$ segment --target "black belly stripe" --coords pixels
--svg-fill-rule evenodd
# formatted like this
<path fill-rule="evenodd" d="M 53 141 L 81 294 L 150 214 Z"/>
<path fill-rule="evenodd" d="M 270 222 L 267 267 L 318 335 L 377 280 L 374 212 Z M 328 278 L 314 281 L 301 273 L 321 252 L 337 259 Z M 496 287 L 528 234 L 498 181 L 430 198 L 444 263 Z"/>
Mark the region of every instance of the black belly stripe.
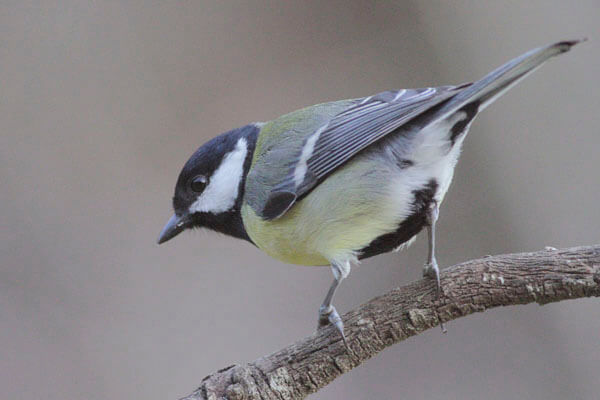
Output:
<path fill-rule="evenodd" d="M 427 222 L 427 212 L 430 205 L 433 200 L 437 190 L 438 184 L 435 179 L 431 179 L 423 189 L 413 191 L 414 197 L 411 215 L 401 222 L 396 231 L 382 235 L 373 240 L 369 245 L 360 250 L 359 260 L 391 251 L 409 240 L 414 236 L 420 232 Z"/>

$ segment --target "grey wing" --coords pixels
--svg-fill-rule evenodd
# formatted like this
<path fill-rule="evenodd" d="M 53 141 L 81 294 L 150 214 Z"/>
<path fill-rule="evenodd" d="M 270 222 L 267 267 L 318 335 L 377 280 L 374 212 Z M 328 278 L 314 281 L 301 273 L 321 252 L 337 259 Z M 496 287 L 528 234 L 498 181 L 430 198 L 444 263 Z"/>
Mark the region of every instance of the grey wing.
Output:
<path fill-rule="evenodd" d="M 517 83 L 552 57 L 566 52 L 581 40 L 569 40 L 534 49 L 506 63 L 472 84 L 467 84 L 456 87 L 446 87 L 386 92 L 357 102 L 352 106 L 333 117 L 328 123 L 309 135 L 291 169 L 282 182 L 278 183 L 271 192 L 263 212 L 263 218 L 272 219 L 281 216 L 293 205 L 296 200 L 307 193 L 326 176 L 363 149 L 420 115 L 419 123 L 421 127 L 447 117 L 464 107 L 471 107 L 475 114 L 484 108 Z"/>
<path fill-rule="evenodd" d="M 305 139 L 301 151 L 292 162 L 290 170 L 283 180 L 276 185 L 271 192 L 262 213 L 264 219 L 274 219 L 280 217 L 293 205 L 295 201 L 305 195 L 327 176 L 359 152 L 397 129 L 426 110 L 455 95 L 458 89 L 463 89 L 465 85 L 457 87 L 451 86 L 417 89 L 404 89 L 397 91 L 388 91 L 356 101 L 354 105 L 336 115 Z"/>

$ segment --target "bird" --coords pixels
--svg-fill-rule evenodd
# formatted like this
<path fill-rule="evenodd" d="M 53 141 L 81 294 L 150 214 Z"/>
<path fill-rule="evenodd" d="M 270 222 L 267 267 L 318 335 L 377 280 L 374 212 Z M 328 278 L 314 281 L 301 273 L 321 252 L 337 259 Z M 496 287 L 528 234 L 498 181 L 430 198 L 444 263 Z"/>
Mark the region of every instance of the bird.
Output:
<path fill-rule="evenodd" d="M 439 267 L 435 255 L 436 224 L 440 208 L 452 180 L 463 142 L 476 115 L 552 57 L 566 52 L 582 40 L 563 41 L 529 51 L 499 67 L 479 80 L 465 84 L 413 89 L 390 90 L 366 97 L 321 103 L 292 112 L 268 122 L 252 123 L 219 135 L 198 148 L 186 162 L 177 178 L 172 203 L 174 213 L 159 234 L 158 245 L 189 229 L 205 228 L 249 242 L 272 257 L 286 263 L 310 266 L 331 266 L 333 280 L 318 311 L 318 329 L 333 324 L 346 345 L 343 322 L 332 302 L 340 283 L 350 274 L 351 266 L 360 260 L 402 248 L 413 242 L 419 232 L 426 228 L 429 246 L 422 275 L 433 280 L 439 297 L 442 290 Z"/>

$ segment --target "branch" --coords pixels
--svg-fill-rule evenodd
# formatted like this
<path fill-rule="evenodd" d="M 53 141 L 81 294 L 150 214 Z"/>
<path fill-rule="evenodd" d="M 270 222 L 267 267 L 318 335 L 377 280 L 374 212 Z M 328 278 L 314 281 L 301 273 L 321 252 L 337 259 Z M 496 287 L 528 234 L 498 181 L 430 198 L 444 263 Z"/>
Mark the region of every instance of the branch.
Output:
<path fill-rule="evenodd" d="M 500 306 L 534 303 L 543 304 L 569 299 L 600 296 L 600 245 L 555 250 L 551 248 L 537 252 L 491 256 L 462 263 L 445 269 L 441 275 L 444 294 L 436 301 L 434 282 L 424 279 L 393 290 L 366 303 L 343 316 L 349 349 L 345 348 L 338 333 L 330 325 L 276 352 L 244 365 L 234 365 L 218 371 L 203 379 L 201 385 L 195 392 L 180 400 L 222 400 L 282 400 L 301 399 L 327 385 L 340 375 L 353 369 L 385 348 L 447 321 Z"/>

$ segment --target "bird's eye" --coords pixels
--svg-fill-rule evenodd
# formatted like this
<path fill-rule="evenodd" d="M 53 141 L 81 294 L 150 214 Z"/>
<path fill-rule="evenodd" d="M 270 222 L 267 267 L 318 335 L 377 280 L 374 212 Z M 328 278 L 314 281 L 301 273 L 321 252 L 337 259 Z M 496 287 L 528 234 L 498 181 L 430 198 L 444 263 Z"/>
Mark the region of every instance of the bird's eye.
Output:
<path fill-rule="evenodd" d="M 198 193 L 202 192 L 205 188 L 207 184 L 208 181 L 206 177 L 202 175 L 199 175 L 195 177 L 190 181 L 190 186 L 193 191 Z"/>

